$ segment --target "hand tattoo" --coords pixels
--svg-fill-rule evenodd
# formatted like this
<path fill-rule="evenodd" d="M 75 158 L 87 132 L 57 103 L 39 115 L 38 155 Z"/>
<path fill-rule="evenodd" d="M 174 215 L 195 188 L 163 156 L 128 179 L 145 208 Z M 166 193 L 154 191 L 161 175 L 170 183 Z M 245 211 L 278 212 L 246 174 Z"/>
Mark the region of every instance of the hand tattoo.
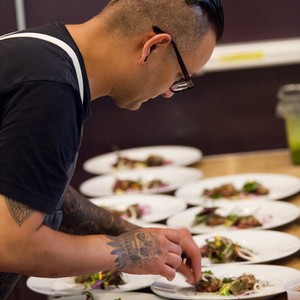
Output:
<path fill-rule="evenodd" d="M 11 199 L 7 197 L 5 197 L 7 205 L 12 216 L 19 226 L 20 226 L 28 219 L 30 215 L 32 215 L 35 211 L 29 207 L 17 201 Z"/>
<path fill-rule="evenodd" d="M 111 246 L 115 249 L 110 253 L 118 256 L 115 261 L 117 269 L 122 269 L 137 265 L 143 260 L 152 258 L 152 257 L 160 255 L 160 250 L 158 238 L 150 233 L 139 231 L 135 231 L 133 232 L 129 232 L 117 237 L 107 237 L 112 241 L 107 244 Z"/>

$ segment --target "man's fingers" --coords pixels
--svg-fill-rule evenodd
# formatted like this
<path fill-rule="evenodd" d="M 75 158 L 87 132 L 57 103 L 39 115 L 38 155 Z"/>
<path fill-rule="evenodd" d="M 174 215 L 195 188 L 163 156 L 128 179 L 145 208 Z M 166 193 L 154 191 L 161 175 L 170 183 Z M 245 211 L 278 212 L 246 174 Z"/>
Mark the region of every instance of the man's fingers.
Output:
<path fill-rule="evenodd" d="M 170 229 L 165 229 L 164 232 L 165 237 L 170 241 L 179 245 L 183 244 L 182 243 L 182 237 L 179 231 L 178 230 Z"/>
<path fill-rule="evenodd" d="M 193 251 L 190 252 L 190 256 L 186 259 L 186 264 L 188 268 L 192 269 L 193 273 L 193 281 L 191 282 L 195 282 L 198 281 L 201 277 L 201 254 L 200 250 L 197 245 L 196 247 L 196 251 L 193 252 Z"/>
<path fill-rule="evenodd" d="M 172 242 L 168 242 L 167 249 L 167 250 L 169 253 L 173 253 L 181 257 L 182 253 L 182 248 L 181 246 L 177 244 Z"/>
<path fill-rule="evenodd" d="M 195 282 L 194 275 L 194 274 L 191 269 L 190 266 L 189 266 L 185 264 L 181 264 L 179 268 L 176 270 L 185 276 L 186 277 L 186 281 L 191 284 Z"/>
<path fill-rule="evenodd" d="M 166 264 L 164 268 L 160 273 L 160 275 L 164 277 L 168 280 L 170 281 L 174 279 L 176 275 L 176 270 L 171 267 L 167 265 Z"/>
<path fill-rule="evenodd" d="M 187 277 L 187 281 L 191 283 L 198 281 L 201 277 L 201 252 L 198 246 L 193 239 L 191 233 L 185 229 L 180 229 L 181 232 L 183 237 L 183 241 L 182 246 L 185 259 L 183 265 L 177 270 L 181 272 Z"/>
<path fill-rule="evenodd" d="M 167 257 L 165 264 L 175 269 L 177 269 L 182 263 L 182 259 L 180 255 L 176 255 L 176 254 L 170 252 Z"/>

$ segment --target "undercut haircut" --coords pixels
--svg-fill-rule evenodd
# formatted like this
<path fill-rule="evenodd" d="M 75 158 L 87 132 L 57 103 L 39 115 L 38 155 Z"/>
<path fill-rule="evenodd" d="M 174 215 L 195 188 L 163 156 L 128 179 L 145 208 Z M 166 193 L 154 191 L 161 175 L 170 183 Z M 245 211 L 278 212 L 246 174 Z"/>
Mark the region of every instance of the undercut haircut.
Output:
<path fill-rule="evenodd" d="M 180 51 L 185 52 L 194 51 L 200 44 L 205 34 L 212 30 L 215 34 L 217 41 L 221 39 L 224 28 L 224 21 L 223 8 L 220 0 L 111 0 L 105 8 L 97 17 L 106 17 L 107 30 L 113 35 L 128 37 L 136 35 L 147 31 L 151 32 L 153 26 L 157 26 L 166 33 L 170 34 L 172 38 L 180 48 Z"/>

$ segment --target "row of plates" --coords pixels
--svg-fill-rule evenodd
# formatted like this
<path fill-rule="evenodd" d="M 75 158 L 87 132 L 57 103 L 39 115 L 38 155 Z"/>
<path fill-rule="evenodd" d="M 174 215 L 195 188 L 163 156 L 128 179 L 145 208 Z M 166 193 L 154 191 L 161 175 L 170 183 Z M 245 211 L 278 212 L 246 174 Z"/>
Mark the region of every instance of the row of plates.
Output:
<path fill-rule="evenodd" d="M 253 261 L 247 262 L 238 262 L 222 264 L 214 264 L 207 260 L 203 259 L 203 270 L 212 270 L 216 277 L 233 276 L 237 276 L 246 273 L 250 273 L 260 279 L 269 283 L 269 286 L 252 296 L 240 296 L 240 299 L 266 299 L 284 291 L 283 285 L 291 280 L 300 278 L 300 271 L 290 268 L 278 266 L 266 265 L 255 265 L 258 263 L 265 263 L 286 257 L 295 253 L 300 250 L 300 241 L 297 237 L 281 232 L 268 230 L 262 231 L 251 230 L 239 231 L 232 232 L 215 232 L 214 234 L 198 235 L 193 237 L 199 247 L 205 244 L 205 240 L 217 235 L 226 237 L 246 248 L 252 249 L 255 254 Z M 196 295 L 191 286 L 188 285 L 182 275 L 177 274 L 175 279 L 171 282 L 159 276 L 151 275 L 138 275 L 124 274 L 125 278 L 125 284 L 118 287 L 113 287 L 109 290 L 93 291 L 96 295 L 101 294 L 132 291 L 151 286 L 152 291 L 156 294 L 171 299 L 224 299 L 224 297 L 213 294 L 206 294 L 200 293 Z M 29 277 L 27 281 L 27 286 L 32 290 L 36 292 L 57 297 L 75 295 L 80 295 L 83 289 L 83 285 L 74 283 L 74 277 L 56 278 L 47 278 Z M 122 295 L 121 299 L 126 299 L 126 295 Z M 233 296 L 225 299 L 237 299 Z"/>
<path fill-rule="evenodd" d="M 249 173 L 221 176 L 203 179 L 203 174 L 200 169 L 184 167 L 153 167 L 151 168 L 139 169 L 127 171 L 115 174 L 108 174 L 100 176 L 96 176 L 82 183 L 79 188 L 82 193 L 89 197 L 98 197 L 114 195 L 113 187 L 117 179 L 122 180 L 127 180 L 147 182 L 157 178 L 167 184 L 165 186 L 141 191 L 125 192 L 123 193 L 138 194 L 159 194 L 169 192 L 176 190 L 175 195 L 191 205 L 198 205 L 207 202 L 207 197 L 201 195 L 205 188 L 209 189 L 217 187 L 223 184 L 233 184 L 236 188 L 240 189 L 247 181 L 254 180 L 258 181 L 269 189 L 269 195 L 257 197 L 257 199 L 272 200 L 277 200 L 286 198 L 295 194 L 300 191 L 300 179 L 296 177 L 284 174 L 262 173 Z"/>
<path fill-rule="evenodd" d="M 175 166 L 188 166 L 201 160 L 203 156 L 202 151 L 193 147 L 173 145 L 171 146 L 155 146 L 134 148 L 117 151 L 112 152 L 99 155 L 92 158 L 83 163 L 83 169 L 88 172 L 96 175 L 109 173 L 117 171 L 113 166 L 119 156 L 124 157 L 135 160 L 146 160 L 149 156 L 153 155 L 161 157 L 169 162 L 170 165 Z"/>
<path fill-rule="evenodd" d="M 167 186 L 159 189 L 151 189 L 147 191 L 143 191 L 143 193 L 163 193 L 173 191 L 183 184 L 204 177 L 201 171 L 186 167 L 202 159 L 202 152 L 198 148 L 183 146 L 152 146 L 148 147 L 133 148 L 102 154 L 92 158 L 83 163 L 83 169 L 88 172 L 95 175 L 103 175 L 92 178 L 81 184 L 79 188 L 82 193 L 89 197 L 107 196 L 113 194 L 112 187 L 117 179 L 123 179 L 136 180 L 140 179 L 144 182 L 154 179 L 160 179 L 167 183 Z M 153 155 L 158 156 L 167 161 L 167 165 L 160 167 L 139 168 L 128 170 L 123 170 L 117 169 L 112 165 L 118 160 L 118 156 L 133 160 L 145 161 L 148 157 Z"/>
<path fill-rule="evenodd" d="M 240 296 L 239 299 L 268 299 L 285 291 L 284 286 L 287 282 L 300 277 L 300 271 L 290 268 L 263 264 L 286 257 L 295 253 L 300 250 L 300 239 L 292 235 L 270 230 L 293 221 L 299 217 L 300 212 L 298 206 L 286 202 L 276 201 L 293 195 L 300 191 L 300 180 L 296 177 L 279 174 L 261 173 L 241 174 L 203 179 L 202 171 L 192 168 L 185 167 L 199 161 L 202 157 L 202 152 L 196 148 L 177 146 L 158 146 L 130 149 L 106 154 L 95 157 L 85 162 L 83 166 L 86 171 L 99 176 L 89 179 L 80 186 L 80 192 L 91 198 L 94 204 L 112 209 L 123 210 L 133 203 L 149 207 L 149 211 L 139 221 L 128 220 L 142 226 L 152 226 L 154 222 L 166 220 L 166 225 L 158 226 L 181 227 L 187 227 L 194 235 L 195 242 L 200 246 L 205 245 L 205 240 L 216 235 L 223 236 L 242 246 L 253 250 L 255 254 L 254 259 L 246 264 L 242 262 L 219 264 L 214 264 L 207 259 L 202 258 L 203 270 L 212 270 L 217 277 L 232 276 L 238 276 L 245 272 L 250 273 L 262 280 L 266 281 L 270 284 L 254 295 Z M 144 299 L 150 300 L 161 299 L 160 296 L 170 299 L 182 299 L 217 300 L 225 298 L 216 294 L 195 293 L 193 287 L 187 284 L 184 277 L 179 273 L 171 283 L 160 276 L 124 274 L 126 284 L 103 291 L 92 291 L 96 299 L 106 300 L 113 299 Z M 219 214 L 226 215 L 234 210 L 242 214 L 254 213 L 259 220 L 264 220 L 262 226 L 253 230 L 230 230 L 225 227 L 191 226 L 195 216 L 204 206 L 217 205 Z M 204 189 L 217 187 L 222 184 L 232 183 L 235 187 L 240 188 L 247 180 L 254 180 L 258 181 L 268 188 L 270 193 L 266 196 L 251 199 L 219 200 L 210 201 L 202 195 Z M 72 295 L 72 299 L 77 300 L 85 299 L 81 294 L 83 286 L 75 283 L 73 277 L 55 279 L 51 278 L 28 277 L 27 285 L 31 290 L 44 294 L 59 297 Z M 159 155 L 172 162 L 170 166 L 146 168 L 127 171 L 117 172 L 111 166 L 116 160 L 118 155 L 137 160 L 144 160 L 150 155 Z M 149 190 L 133 194 L 114 195 L 112 187 L 117 179 L 123 179 L 148 181 L 154 179 L 159 179 L 168 184 L 164 188 Z M 150 286 L 154 294 L 133 293 L 132 291 Z M 175 197 L 161 194 L 175 190 Z M 187 205 L 192 205 L 196 207 L 186 209 Z M 237 299 L 233 296 L 225 299 Z"/>
<path fill-rule="evenodd" d="M 224 226 L 207 226 L 202 224 L 194 226 L 192 224 L 195 217 L 203 208 L 203 206 L 197 206 L 186 209 L 186 203 L 175 197 L 168 195 L 120 195 L 107 197 L 90 199 L 91 202 L 98 206 L 113 209 L 119 211 L 123 211 L 131 205 L 137 204 L 146 208 L 147 212 L 139 219 L 133 219 L 127 218 L 128 221 L 136 224 L 142 226 L 165 220 L 167 225 L 174 228 L 179 227 L 184 227 L 189 229 L 192 234 L 199 234 L 210 233 L 216 231 L 223 231 L 234 230 Z M 253 214 L 259 221 L 263 225 L 255 229 L 272 229 L 289 223 L 299 218 L 300 212 L 299 208 L 295 205 L 287 202 L 279 201 L 274 202 L 268 201 L 256 201 L 250 200 L 238 201 L 218 200 L 215 204 L 218 208 L 216 212 L 221 215 L 226 216 L 230 213 L 236 212 L 240 215 L 246 215 Z"/>
<path fill-rule="evenodd" d="M 111 297 L 111 293 L 123 293 L 119 297 L 122 299 L 127 299 L 126 292 L 141 289 L 150 286 L 152 291 L 156 294 L 170 299 L 196 299 L 200 300 L 243 299 L 270 299 L 275 295 L 285 292 L 284 284 L 292 280 L 299 279 L 300 275 L 300 271 L 295 269 L 281 266 L 269 265 L 225 265 L 212 267 L 204 267 L 202 271 L 212 270 L 214 275 L 220 278 L 224 277 L 239 276 L 244 273 L 252 274 L 257 278 L 269 284 L 256 293 L 248 296 L 230 296 L 226 297 L 218 295 L 214 293 L 195 293 L 194 288 L 186 282 L 185 278 L 181 274 L 177 273 L 175 279 L 170 282 L 161 276 L 149 275 L 139 275 L 123 274 L 124 278 L 125 284 L 118 287 L 113 287 L 108 290 L 94 290 L 93 293 L 96 297 L 101 295 L 101 300 L 110 298 L 105 298 L 106 294 Z M 76 295 L 80 295 L 83 289 L 83 285 L 74 283 L 74 277 L 58 278 L 60 279 L 50 278 L 29 277 L 27 281 L 27 286 L 32 290 L 39 293 L 56 297 Z M 148 297 L 151 299 L 157 299 L 157 297 Z M 145 294 L 136 293 L 141 296 Z M 143 297 L 138 299 L 149 299 Z"/>

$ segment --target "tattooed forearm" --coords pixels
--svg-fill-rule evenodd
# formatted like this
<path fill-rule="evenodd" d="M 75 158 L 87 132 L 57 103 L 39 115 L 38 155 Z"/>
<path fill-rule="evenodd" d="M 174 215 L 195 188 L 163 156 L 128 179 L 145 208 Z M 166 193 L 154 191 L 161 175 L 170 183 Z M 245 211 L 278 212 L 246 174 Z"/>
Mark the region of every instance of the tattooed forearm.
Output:
<path fill-rule="evenodd" d="M 75 234 L 99 234 L 118 235 L 122 233 L 126 232 L 130 230 L 137 229 L 138 227 L 123 220 L 117 216 L 110 212 L 93 204 L 86 198 L 77 192 L 71 187 L 70 187 L 65 196 L 62 208 L 64 215 L 60 231 Z"/>
<path fill-rule="evenodd" d="M 159 256 L 160 250 L 158 238 L 150 233 L 139 231 L 135 231 L 133 232 L 129 232 L 117 237 L 107 237 L 112 241 L 107 244 L 114 248 L 110 254 L 117 255 L 116 261 L 115 259 L 117 269 L 122 269 L 137 265 L 143 260 L 149 258 L 149 259 L 155 256 Z"/>
<path fill-rule="evenodd" d="M 31 215 L 36 211 L 27 206 L 17 201 L 15 201 L 7 197 L 5 197 L 7 205 L 12 216 L 19 226 L 21 226 L 29 217 Z"/>

